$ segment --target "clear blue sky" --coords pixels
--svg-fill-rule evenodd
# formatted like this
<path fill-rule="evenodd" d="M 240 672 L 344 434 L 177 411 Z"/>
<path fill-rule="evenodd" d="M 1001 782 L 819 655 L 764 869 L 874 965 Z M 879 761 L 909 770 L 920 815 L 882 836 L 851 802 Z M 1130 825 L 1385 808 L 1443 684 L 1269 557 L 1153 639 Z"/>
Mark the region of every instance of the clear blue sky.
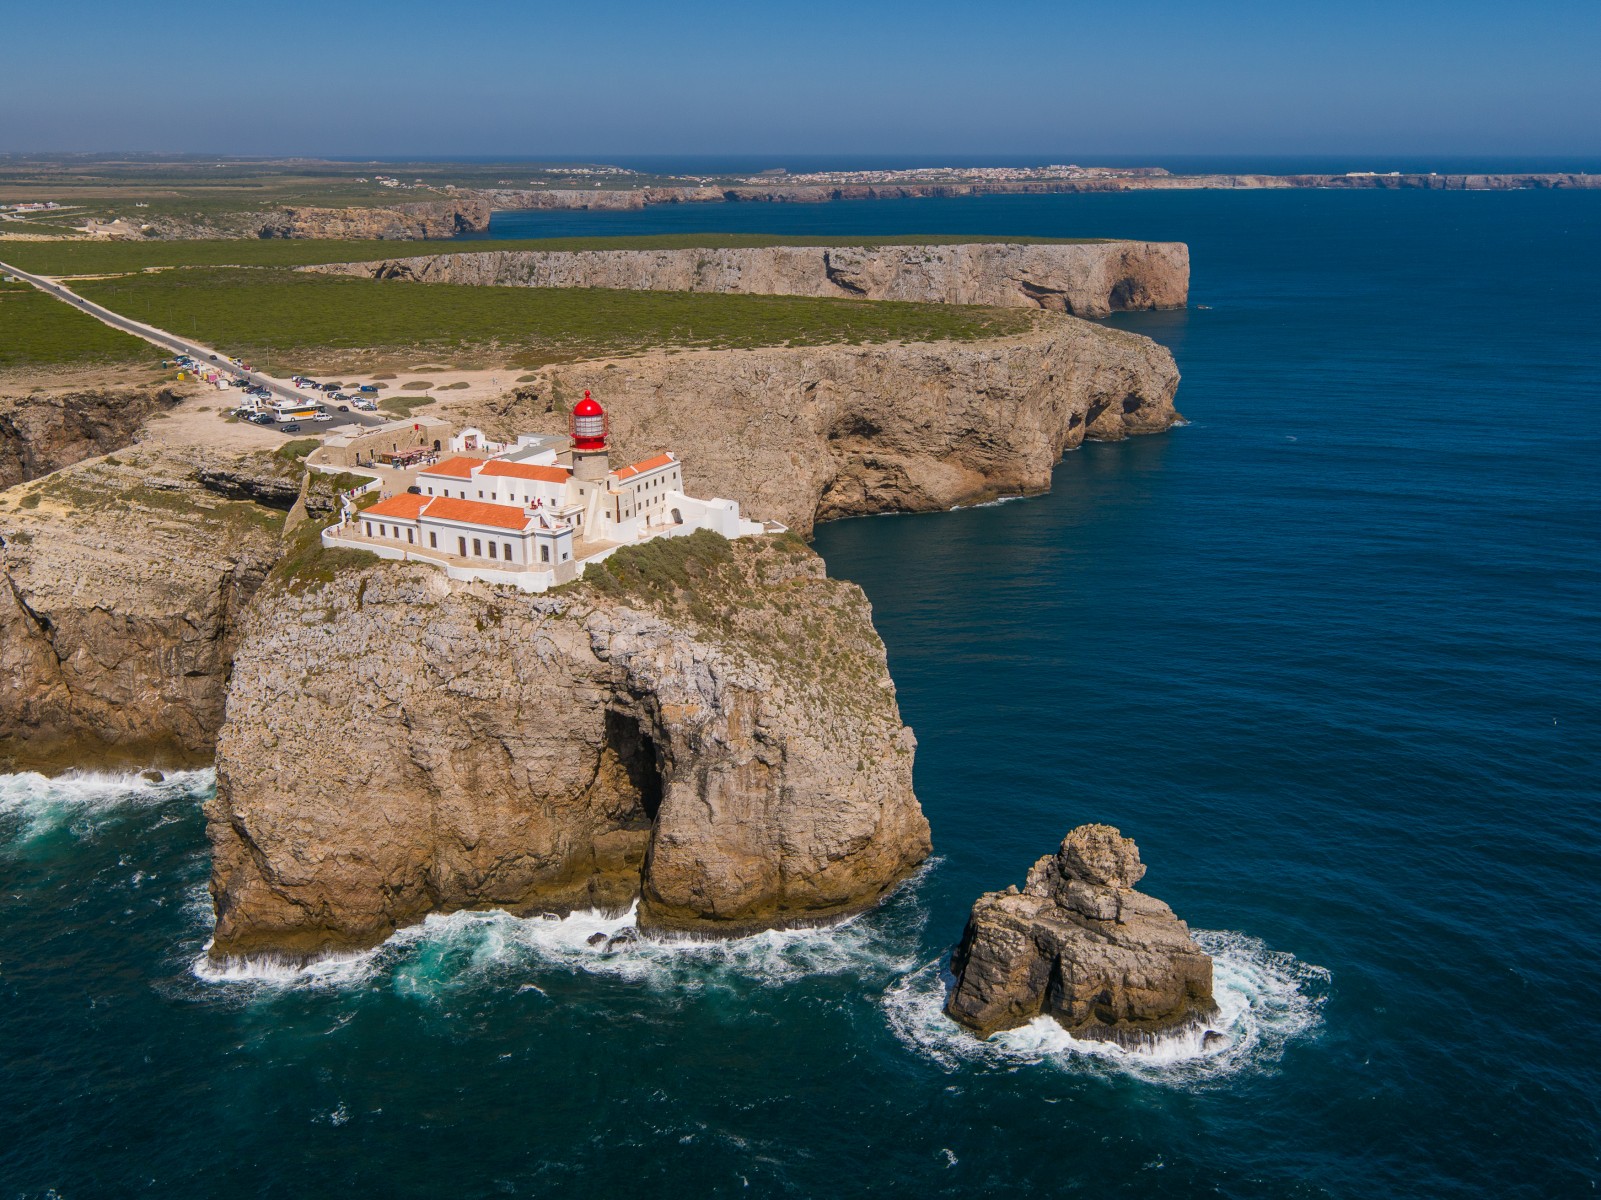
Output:
<path fill-rule="evenodd" d="M 950 0 L 730 0 L 420 3 L 415 0 L 291 0 L 259 6 L 209 0 L 86 0 L 70 6 L 11 0 L 0 23 L 0 151 L 129 150 L 348 155 L 585 155 L 766 153 L 1119 155 L 1353 153 L 1591 155 L 1601 151 L 1601 0 L 1343 0 L 1339 3 L 1251 0 L 1053 0 L 955 3 Z"/>

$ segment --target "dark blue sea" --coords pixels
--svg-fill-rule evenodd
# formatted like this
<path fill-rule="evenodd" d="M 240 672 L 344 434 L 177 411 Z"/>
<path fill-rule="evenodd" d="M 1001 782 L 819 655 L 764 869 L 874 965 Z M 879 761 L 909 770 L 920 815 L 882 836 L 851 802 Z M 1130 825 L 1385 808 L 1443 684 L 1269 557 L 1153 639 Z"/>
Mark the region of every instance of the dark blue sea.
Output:
<path fill-rule="evenodd" d="M 1351 193 L 1306 191 L 993 198 L 520 215 L 497 234 L 689 231 L 1119 235 L 1188 241 L 1195 265 L 1191 309 L 1116 320 L 1171 347 L 1182 370 L 1182 429 L 1068 454 L 1049 495 L 949 513 L 848 520 L 818 530 L 829 568 L 869 594 L 918 749 L 917 788 L 933 827 L 937 858 L 882 909 L 841 928 L 602 957 L 583 944 L 598 917 L 550 925 L 483 913 L 432 920 L 372 954 L 297 975 L 218 979 L 194 968 L 209 933 L 201 772 L 146 785 L 124 777 L 0 778 L 0 1197 L 633 1196 L 1557 1197 L 1593 1195 L 1601 1175 L 1601 517 L 1601 193 Z M 1109 821 L 1137 840 L 1151 869 L 1143 886 L 1175 907 L 1213 952 L 1232 1045 L 1219 1055 L 1147 1057 L 1092 1052 L 1042 1025 L 979 1046 L 941 1018 L 941 964 L 976 893 L 1009 884 L 1081 821 Z"/>

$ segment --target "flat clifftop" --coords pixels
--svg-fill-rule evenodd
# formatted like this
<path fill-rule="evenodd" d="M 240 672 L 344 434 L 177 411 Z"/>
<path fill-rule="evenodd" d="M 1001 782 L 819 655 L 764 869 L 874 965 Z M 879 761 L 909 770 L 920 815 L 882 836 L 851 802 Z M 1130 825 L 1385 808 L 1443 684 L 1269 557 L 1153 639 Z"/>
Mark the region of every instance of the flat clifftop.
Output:
<path fill-rule="evenodd" d="M 88 461 L 0 495 L 0 670 L 9 683 L 0 693 L 0 762 L 8 769 L 208 762 L 223 712 L 224 692 L 238 621 L 281 551 L 282 512 L 210 490 L 198 478 L 202 468 L 217 469 L 221 455 L 139 448 Z M 263 466 L 241 459 L 234 469 L 240 477 L 263 473 Z"/>
<path fill-rule="evenodd" d="M 1277 175 L 1217 173 L 1190 175 L 1157 173 L 1111 177 L 983 182 L 646 187 L 629 189 L 487 189 L 477 192 L 496 210 L 635 210 L 654 205 L 696 203 L 826 203 L 834 200 L 944 198 L 990 195 L 1069 194 L 1156 190 L 1197 190 L 1297 188 L 1471 190 L 1502 190 L 1601 187 L 1601 175 L 1566 173 L 1442 174 L 1423 173 L 1381 174 L 1366 173 Z"/>
<path fill-rule="evenodd" d="M 308 272 L 455 284 L 534 287 L 569 287 L 839 297 L 1050 309 L 1092 318 L 1129 310 L 1181 308 L 1188 300 L 1189 250 L 1180 243 L 1110 241 L 1078 244 L 983 243 L 951 245 L 797 246 L 564 251 L 482 250 L 365 262 L 307 266 Z"/>
<path fill-rule="evenodd" d="M 644 930 L 727 934 L 838 917 L 873 903 L 929 853 L 928 828 L 910 787 L 914 740 L 903 725 L 866 599 L 854 585 L 826 578 L 821 561 L 795 537 L 731 542 L 700 533 L 618 553 L 598 578 L 537 598 L 455 583 L 422 567 L 350 567 L 321 582 L 277 588 L 252 615 L 238 652 L 218 754 L 218 793 L 208 809 L 218 921 L 213 954 L 304 954 L 372 944 L 430 912 L 489 906 L 533 913 L 596 906 L 620 910 L 637 900 Z"/>
<path fill-rule="evenodd" d="M 888 511 L 934 511 L 1007 494 L 1043 492 L 1062 453 L 1088 439 L 1108 440 L 1165 430 L 1179 418 L 1172 404 L 1180 376 L 1169 352 L 1146 338 L 1067 317 L 1041 313 L 1029 333 L 986 341 L 671 353 L 552 366 L 503 400 L 465 407 L 461 415 L 496 434 L 564 431 L 567 407 L 588 389 L 607 403 L 615 457 L 629 462 L 671 447 L 684 461 L 691 491 L 734 498 L 751 515 L 809 532 L 815 520 Z"/>

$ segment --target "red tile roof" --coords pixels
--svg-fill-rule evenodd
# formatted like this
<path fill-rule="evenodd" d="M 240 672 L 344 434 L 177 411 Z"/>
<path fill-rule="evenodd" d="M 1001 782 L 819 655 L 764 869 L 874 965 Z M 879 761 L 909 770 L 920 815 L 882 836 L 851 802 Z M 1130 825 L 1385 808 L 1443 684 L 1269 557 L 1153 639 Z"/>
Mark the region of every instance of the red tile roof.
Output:
<path fill-rule="evenodd" d="M 409 493 L 401 493 L 382 500 L 362 511 L 362 515 L 414 520 L 431 498 Z"/>
<path fill-rule="evenodd" d="M 447 497 L 427 498 L 426 516 L 464 523 L 514 530 L 524 530 L 531 519 L 521 507 Z"/>
<path fill-rule="evenodd" d="M 510 477 L 554 483 L 567 483 L 570 473 L 566 468 L 518 463 L 499 460 L 491 460 L 484 465 L 480 475 L 485 476 Z"/>
<path fill-rule="evenodd" d="M 446 476 L 463 479 L 471 478 L 473 469 L 482 465 L 485 460 L 462 456 L 453 458 L 418 471 L 420 475 Z"/>
<path fill-rule="evenodd" d="M 643 474 L 674 464 L 676 460 L 669 454 L 664 453 L 635 464 L 618 469 L 615 473 L 618 479 L 624 479 Z"/>

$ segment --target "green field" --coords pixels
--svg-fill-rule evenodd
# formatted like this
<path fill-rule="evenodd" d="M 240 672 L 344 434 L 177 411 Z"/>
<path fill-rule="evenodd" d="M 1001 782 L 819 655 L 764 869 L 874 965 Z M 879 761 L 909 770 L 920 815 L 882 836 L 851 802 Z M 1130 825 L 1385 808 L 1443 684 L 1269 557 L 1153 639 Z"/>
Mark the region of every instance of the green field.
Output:
<path fill-rule="evenodd" d="M 117 331 L 63 303 L 40 292 L 29 285 L 0 283 L 0 369 L 84 363 L 109 363 L 157 359 L 160 353 L 143 341 Z"/>
<path fill-rule="evenodd" d="M 51 275 L 97 274 L 134 271 L 153 266 L 293 266 L 439 254 L 529 250 L 555 251 L 803 246 L 944 245 L 986 243 L 1067 244 L 1101 243 L 1110 239 L 1085 239 L 982 236 L 915 236 L 859 238 L 815 238 L 707 233 L 629 237 L 526 239 L 471 239 L 430 241 L 250 240 L 114 242 L 105 241 L 0 243 L 0 259 L 25 271 Z"/>
<path fill-rule="evenodd" d="M 457 362 L 537 366 L 547 362 L 630 353 L 662 347 L 730 348 L 979 338 L 1022 331 L 1032 323 L 1028 311 L 922 303 L 590 289 L 542 289 L 384 283 L 348 277 L 310 275 L 282 269 L 198 268 L 81 282 L 79 293 L 114 310 L 255 361 L 272 372 L 363 350 L 419 352 Z"/>

